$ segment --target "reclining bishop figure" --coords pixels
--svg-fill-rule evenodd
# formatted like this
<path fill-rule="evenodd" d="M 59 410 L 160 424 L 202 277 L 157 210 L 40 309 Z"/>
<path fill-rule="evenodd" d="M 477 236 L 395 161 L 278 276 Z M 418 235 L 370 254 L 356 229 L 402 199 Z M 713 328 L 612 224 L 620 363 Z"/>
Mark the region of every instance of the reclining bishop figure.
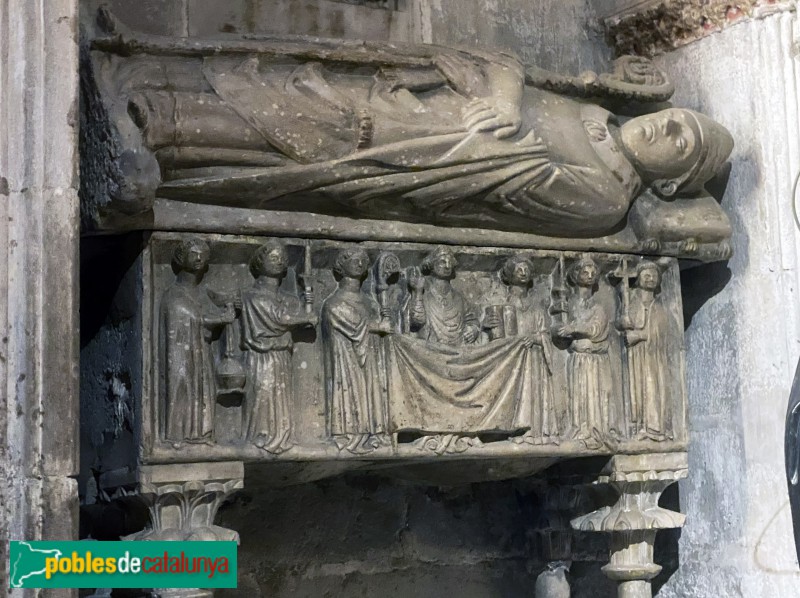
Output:
<path fill-rule="evenodd" d="M 728 158 L 734 144 L 726 129 L 706 116 L 690 110 L 671 108 L 624 120 L 600 105 L 612 101 L 651 106 L 670 98 L 672 86 L 664 74 L 643 58 L 619 58 L 612 74 L 568 77 L 525 66 L 510 54 L 469 49 L 290 37 L 259 37 L 204 43 L 151 36 L 132 37 L 120 33 L 94 41 L 94 50 L 115 55 L 117 93 L 133 126 L 127 133 L 159 166 L 136 172 L 161 172 L 151 187 L 160 197 L 254 208 L 281 209 L 526 232 L 559 237 L 601 237 L 624 229 L 631 206 L 641 196 L 667 214 L 657 222 L 632 217 L 639 237 L 665 241 L 722 242 L 731 234 L 727 216 L 703 188 Z M 136 59 L 136 51 L 147 53 L 149 68 L 122 65 Z M 669 210 L 681 210 L 681 218 L 671 216 Z M 154 55 L 163 63 L 153 68 Z"/>

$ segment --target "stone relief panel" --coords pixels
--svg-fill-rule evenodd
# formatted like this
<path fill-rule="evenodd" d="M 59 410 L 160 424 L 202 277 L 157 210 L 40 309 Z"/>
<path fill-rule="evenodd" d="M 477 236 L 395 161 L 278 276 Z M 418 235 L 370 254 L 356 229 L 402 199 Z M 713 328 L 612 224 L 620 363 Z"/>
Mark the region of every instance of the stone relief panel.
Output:
<path fill-rule="evenodd" d="M 146 462 L 240 459 L 273 460 L 431 458 L 468 452 L 484 456 L 608 454 L 643 450 L 682 450 L 686 441 L 681 310 L 677 262 L 669 257 L 654 262 L 637 256 L 432 245 L 154 233 L 144 253 L 145 322 L 144 439 Z"/>

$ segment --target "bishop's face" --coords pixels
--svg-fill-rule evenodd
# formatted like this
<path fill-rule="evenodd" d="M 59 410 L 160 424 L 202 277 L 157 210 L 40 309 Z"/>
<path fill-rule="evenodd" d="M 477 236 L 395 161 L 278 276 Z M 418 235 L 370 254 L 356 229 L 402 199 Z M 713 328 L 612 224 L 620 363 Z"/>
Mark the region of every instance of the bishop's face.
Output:
<path fill-rule="evenodd" d="M 431 267 L 431 271 L 434 277 L 442 279 L 448 279 L 452 277 L 454 273 L 456 264 L 455 259 L 449 252 L 443 252 L 436 255 L 432 261 Z"/>
<path fill-rule="evenodd" d="M 678 109 L 670 109 L 638 117 L 627 122 L 621 128 L 622 141 L 638 172 L 649 181 L 660 179 L 675 179 L 689 171 L 696 161 L 700 150 L 699 140 L 695 130 L 693 117 L 689 112 Z"/>

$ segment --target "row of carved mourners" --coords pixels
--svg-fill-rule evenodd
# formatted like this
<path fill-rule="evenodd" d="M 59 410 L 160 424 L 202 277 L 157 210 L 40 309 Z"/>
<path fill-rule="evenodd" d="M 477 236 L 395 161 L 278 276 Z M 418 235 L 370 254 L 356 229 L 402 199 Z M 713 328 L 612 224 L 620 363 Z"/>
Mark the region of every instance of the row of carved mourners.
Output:
<path fill-rule="evenodd" d="M 254 444 L 272 454 L 284 453 L 296 445 L 296 415 L 306 397 L 324 390 L 326 437 L 342 451 L 365 455 L 405 440 L 437 453 L 462 451 L 501 438 L 523 445 L 555 445 L 576 440 L 587 450 L 634 441 L 670 442 L 682 436 L 681 329 L 673 261 L 619 256 L 539 256 L 523 252 L 494 258 L 495 269 L 461 271 L 453 249 L 434 246 L 419 263 L 402 264 L 405 254 L 353 245 L 325 250 L 330 268 L 312 268 L 312 247 L 306 243 L 304 257 L 291 267 L 287 243 L 272 239 L 251 251 L 249 284 L 234 276 L 222 288 L 212 289 L 204 280 L 212 248 L 204 240 L 190 236 L 174 247 L 172 270 L 177 274 L 160 296 L 157 336 L 160 401 L 155 415 L 159 439 L 174 448 L 200 443 Z M 214 429 L 218 401 L 240 397 L 241 433 L 221 441 Z M 307 345 L 301 364 L 296 361 L 297 345 Z M 325 290 L 324 300 L 318 305 L 319 285 Z"/>

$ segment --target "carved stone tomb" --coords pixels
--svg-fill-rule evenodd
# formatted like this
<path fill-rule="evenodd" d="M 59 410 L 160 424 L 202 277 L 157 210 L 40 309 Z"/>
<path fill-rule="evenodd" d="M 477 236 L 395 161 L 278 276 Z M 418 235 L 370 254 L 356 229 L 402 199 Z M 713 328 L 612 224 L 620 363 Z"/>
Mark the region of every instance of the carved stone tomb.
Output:
<path fill-rule="evenodd" d="M 115 255 L 110 312 L 126 312 L 126 325 L 103 324 L 84 349 L 85 374 L 113 379 L 120 363 L 129 364 L 116 407 L 99 417 L 101 429 L 116 421 L 114 440 L 94 444 L 99 483 L 105 493 L 132 488 L 150 509 L 151 525 L 129 539 L 237 539 L 236 532 L 213 525 L 218 505 L 245 483 L 245 462 L 298 484 L 353 469 L 410 472 L 434 485 L 457 477 L 465 482 L 536 474 L 559 462 L 588 457 L 607 457 L 596 478 L 620 495 L 615 505 L 593 505 L 570 521 L 573 529 L 610 535 L 611 561 L 604 569 L 624 598 L 651 596 L 650 581 L 661 568 L 652 561 L 656 530 L 682 526 L 684 516 L 657 506 L 665 487 L 687 475 L 687 435 L 680 266 L 729 257 L 730 224 L 705 185 L 722 167 L 733 146 L 728 132 L 702 114 L 675 108 L 657 111 L 673 92 L 668 77 L 643 59 L 621 58 L 612 73 L 571 78 L 521 64 L 514 56 L 482 50 L 300 38 L 238 36 L 200 41 L 135 34 L 101 10 L 96 34 L 84 58 L 83 209 L 86 243 Z M 570 561 L 571 533 L 563 513 L 540 528 L 550 567 L 539 580 L 543 593 L 565 584 L 562 561 Z M 113 327 L 114 350 L 106 348 Z"/>

